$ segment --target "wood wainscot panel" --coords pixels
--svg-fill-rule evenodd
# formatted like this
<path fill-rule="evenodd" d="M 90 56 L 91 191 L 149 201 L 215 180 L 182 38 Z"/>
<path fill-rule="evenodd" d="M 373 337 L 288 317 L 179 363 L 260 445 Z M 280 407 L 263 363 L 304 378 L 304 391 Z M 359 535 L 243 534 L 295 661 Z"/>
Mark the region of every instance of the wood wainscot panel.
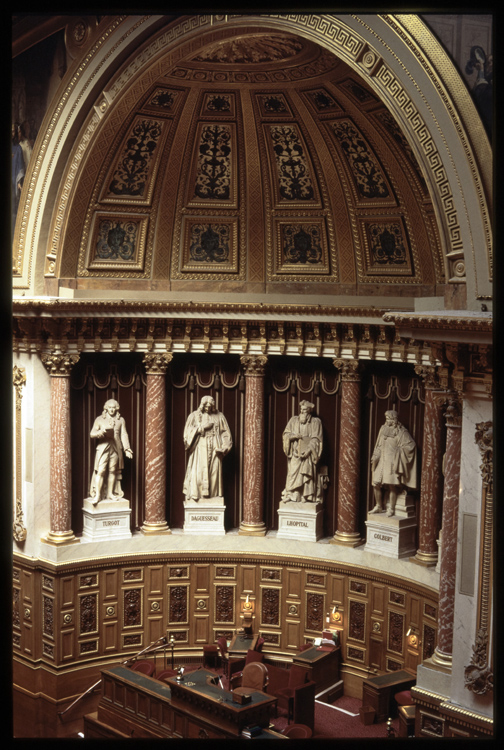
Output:
<path fill-rule="evenodd" d="M 162 595 L 164 588 L 164 584 L 165 570 L 164 566 L 159 565 L 147 567 L 146 581 L 148 594 L 152 596 L 158 595 Z"/>
<path fill-rule="evenodd" d="M 300 638 L 301 626 L 299 621 L 295 621 L 287 620 L 283 629 L 285 636 L 286 643 L 285 644 L 287 648 L 292 648 L 296 649 L 299 648 Z"/>
<path fill-rule="evenodd" d="M 147 632 L 148 636 L 147 639 L 150 644 L 158 640 L 164 635 L 165 629 L 162 616 L 157 616 L 155 617 L 147 617 Z"/>
<path fill-rule="evenodd" d="M 209 642 L 210 626 L 210 620 L 209 615 L 198 615 L 194 617 L 194 643 L 200 643 L 205 644 Z"/>
<path fill-rule="evenodd" d="M 384 671 L 384 661 L 383 642 L 381 639 L 379 640 L 374 637 L 370 637 L 369 646 L 369 657 L 370 665 L 371 669 L 376 669 L 379 671 Z"/>
<path fill-rule="evenodd" d="M 251 594 L 255 591 L 256 583 L 255 584 L 257 567 L 254 565 L 247 566 L 245 565 L 240 566 L 241 570 L 242 580 L 242 590 L 243 594 Z"/>
<path fill-rule="evenodd" d="M 305 629 L 308 631 L 314 631 L 319 634 L 323 630 L 325 622 L 325 614 L 326 610 L 325 603 L 325 593 L 317 591 L 305 591 Z"/>
<path fill-rule="evenodd" d="M 115 652 L 118 648 L 118 625 L 117 621 L 111 621 L 109 622 L 105 622 L 102 629 L 103 635 L 103 646 L 105 652 Z"/>
<path fill-rule="evenodd" d="M 196 564 L 194 567 L 194 573 L 195 593 L 209 593 L 210 589 L 210 564 Z"/>
<path fill-rule="evenodd" d="M 75 576 L 64 576 L 59 581 L 60 605 L 61 609 L 73 607 L 75 606 Z M 52 579 L 50 579 L 46 576 L 42 575 L 43 585 L 44 589 Z M 52 587 L 54 587 L 54 582 L 52 582 Z"/>
<path fill-rule="evenodd" d="M 286 585 L 284 588 L 285 595 L 289 597 L 301 599 L 303 591 L 302 578 L 302 571 L 299 569 L 286 568 Z"/>
<path fill-rule="evenodd" d="M 328 594 L 331 601 L 339 604 L 343 604 L 345 593 L 345 589 L 346 577 L 338 575 L 330 574 L 329 577 L 329 589 Z"/>
<path fill-rule="evenodd" d="M 116 568 L 115 570 L 107 570 L 103 572 L 103 578 L 102 595 L 104 601 L 113 600 L 118 600 L 119 591 L 119 587 L 118 583 L 119 579 L 119 572 Z"/>

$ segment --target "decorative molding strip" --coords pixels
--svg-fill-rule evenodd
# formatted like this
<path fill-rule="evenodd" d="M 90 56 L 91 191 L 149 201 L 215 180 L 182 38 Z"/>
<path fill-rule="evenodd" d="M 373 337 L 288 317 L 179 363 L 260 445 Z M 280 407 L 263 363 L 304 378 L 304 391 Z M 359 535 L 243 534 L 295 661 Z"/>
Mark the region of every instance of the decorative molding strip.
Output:
<path fill-rule="evenodd" d="M 13 367 L 13 384 L 16 390 L 16 397 L 15 446 L 15 500 L 13 530 L 13 537 L 16 542 L 22 542 L 26 540 L 27 532 L 23 522 L 22 497 L 22 414 L 21 410 L 22 402 L 22 389 L 26 382 L 26 373 L 25 368 L 16 366 Z"/>

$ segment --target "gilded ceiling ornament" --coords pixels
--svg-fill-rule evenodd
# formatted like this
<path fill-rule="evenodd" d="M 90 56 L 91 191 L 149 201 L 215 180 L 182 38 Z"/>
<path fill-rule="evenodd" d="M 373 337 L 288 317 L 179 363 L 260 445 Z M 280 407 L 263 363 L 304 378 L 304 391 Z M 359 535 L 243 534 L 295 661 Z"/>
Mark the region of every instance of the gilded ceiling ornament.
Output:
<path fill-rule="evenodd" d="M 79 359 L 79 354 L 70 354 L 59 351 L 58 352 L 46 353 L 42 353 L 41 358 L 44 365 L 51 376 L 62 377 L 69 377 L 72 369 Z"/>
<path fill-rule="evenodd" d="M 279 182 L 279 189 L 281 197 L 288 201 L 313 199 L 314 193 L 309 167 L 296 125 L 290 124 L 286 125 L 271 125 L 270 130 L 276 162 Z"/>

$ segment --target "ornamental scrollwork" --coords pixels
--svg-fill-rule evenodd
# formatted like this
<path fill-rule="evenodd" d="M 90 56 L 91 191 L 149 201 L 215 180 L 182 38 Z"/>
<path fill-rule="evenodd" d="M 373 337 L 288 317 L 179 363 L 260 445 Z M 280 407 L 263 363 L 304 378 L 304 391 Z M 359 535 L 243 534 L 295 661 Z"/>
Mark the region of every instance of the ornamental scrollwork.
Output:
<path fill-rule="evenodd" d="M 475 440 L 482 454 L 482 462 L 479 466 L 482 473 L 483 481 L 483 485 L 491 494 L 493 487 L 493 425 L 492 421 L 476 423 L 476 429 Z"/>
<path fill-rule="evenodd" d="M 484 695 L 493 690 L 493 673 L 489 666 L 487 661 L 488 639 L 488 634 L 486 630 L 480 629 L 477 634 L 475 645 L 473 645 L 473 654 L 470 665 L 465 667 L 464 682 L 466 688 L 478 695 Z"/>

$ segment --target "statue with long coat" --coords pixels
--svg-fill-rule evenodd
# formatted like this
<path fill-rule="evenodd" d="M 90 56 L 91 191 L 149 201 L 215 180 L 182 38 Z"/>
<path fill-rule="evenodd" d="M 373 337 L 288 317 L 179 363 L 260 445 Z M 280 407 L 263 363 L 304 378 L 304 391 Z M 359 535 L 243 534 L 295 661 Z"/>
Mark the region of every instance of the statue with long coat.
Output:
<path fill-rule="evenodd" d="M 322 485 L 318 478 L 317 467 L 322 451 L 323 443 L 323 434 L 322 423 L 319 418 L 312 415 L 314 404 L 303 400 L 300 404 L 300 414 L 290 419 L 283 433 L 282 439 L 284 452 L 288 459 L 288 468 L 285 488 L 282 493 L 282 501 L 287 502 L 322 502 Z"/>
<path fill-rule="evenodd" d="M 188 453 L 188 461 L 183 488 L 186 500 L 199 500 L 223 496 L 222 471 L 222 458 L 232 449 L 232 438 L 228 424 L 223 414 L 216 410 L 214 399 L 209 396 L 204 396 L 197 410 L 191 413 L 187 419 L 183 435 L 185 449 Z"/>
<path fill-rule="evenodd" d="M 379 513 L 384 511 L 382 495 L 382 488 L 388 488 L 388 499 L 387 516 L 393 516 L 398 493 L 404 488 L 417 489 L 417 448 L 414 440 L 405 427 L 398 420 L 396 410 L 390 410 L 385 413 L 385 423 L 380 429 L 371 460 L 372 474 L 372 483 L 374 492 L 375 504 L 370 513 Z"/>

